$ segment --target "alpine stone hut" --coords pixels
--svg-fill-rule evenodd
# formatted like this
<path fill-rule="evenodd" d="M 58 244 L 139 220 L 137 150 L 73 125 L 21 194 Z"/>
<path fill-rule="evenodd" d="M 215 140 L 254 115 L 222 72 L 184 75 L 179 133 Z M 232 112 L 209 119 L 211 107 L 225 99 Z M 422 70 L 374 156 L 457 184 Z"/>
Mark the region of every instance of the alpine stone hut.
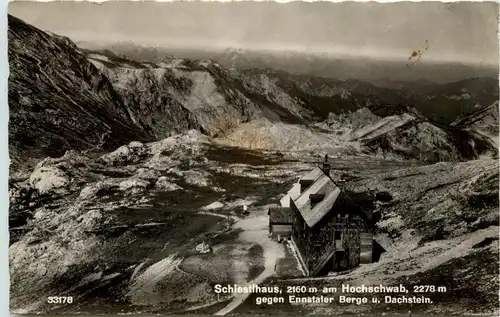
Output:
<path fill-rule="evenodd" d="M 350 197 L 339 188 L 330 176 L 330 166 L 327 155 L 325 161 L 301 178 L 288 192 L 281 200 L 281 207 L 269 208 L 269 229 L 271 237 L 289 237 L 299 256 L 299 262 L 308 276 L 316 276 L 328 273 L 349 270 L 363 264 L 376 261 L 372 255 L 374 247 L 373 230 L 375 219 L 374 215 L 358 206 Z"/>

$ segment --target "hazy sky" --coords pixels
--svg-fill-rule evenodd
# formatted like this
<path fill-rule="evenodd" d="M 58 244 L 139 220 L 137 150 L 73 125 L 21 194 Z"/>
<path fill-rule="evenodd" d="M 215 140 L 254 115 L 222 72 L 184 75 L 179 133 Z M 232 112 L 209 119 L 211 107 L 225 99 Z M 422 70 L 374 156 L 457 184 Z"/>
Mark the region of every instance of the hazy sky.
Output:
<path fill-rule="evenodd" d="M 207 48 L 228 48 L 288 49 L 304 51 L 327 52 L 334 54 L 349 54 L 382 58 L 408 58 L 413 50 L 429 48 L 423 55 L 423 60 L 456 61 L 498 65 L 497 17 L 499 5 L 493 2 L 475 3 L 393 3 L 389 4 L 367 3 L 337 3 L 321 2 L 311 3 L 299 2 L 282 4 L 270 2 L 182 2 L 168 3 L 115 1 L 99 5 L 86 2 L 13 2 L 9 3 L 9 13 L 41 29 L 68 36 L 76 42 L 83 41 L 99 43 L 111 43 L 119 41 L 131 41 L 139 44 L 150 45 Z"/>

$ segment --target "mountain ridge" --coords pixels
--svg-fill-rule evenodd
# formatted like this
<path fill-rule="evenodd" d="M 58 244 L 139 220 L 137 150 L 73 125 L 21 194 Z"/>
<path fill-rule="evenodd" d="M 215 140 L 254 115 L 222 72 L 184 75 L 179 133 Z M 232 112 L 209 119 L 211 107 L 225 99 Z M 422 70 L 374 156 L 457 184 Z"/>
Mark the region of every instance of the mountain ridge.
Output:
<path fill-rule="evenodd" d="M 217 140 L 254 126 L 245 123 L 263 120 L 266 133 L 291 124 L 304 127 L 290 130 L 296 133 L 301 129 L 316 130 L 315 125 L 328 119 L 331 113 L 339 115 L 354 112 L 366 108 L 381 120 L 388 117 L 408 114 L 444 133 L 443 144 L 457 143 L 457 134 L 465 140 L 451 156 L 456 159 L 468 159 L 476 156 L 475 146 L 483 152 L 489 150 L 477 136 L 470 136 L 464 127 L 450 126 L 447 121 L 457 120 L 453 115 L 440 122 L 430 100 L 443 97 L 428 95 L 414 97 L 399 89 L 381 88 L 369 83 L 353 79 L 343 81 L 334 79 L 291 74 L 282 70 L 267 69 L 227 70 L 216 61 L 209 59 L 189 60 L 165 55 L 162 62 L 144 62 L 131 60 L 127 56 L 109 51 L 95 51 L 79 48 L 68 38 L 43 32 L 9 15 L 9 62 L 13 71 L 9 81 L 9 105 L 11 109 L 10 147 L 14 165 L 22 161 L 21 154 L 38 159 L 48 156 L 61 156 L 67 150 L 80 150 L 102 147 L 112 149 L 132 141 L 150 142 L 195 129 Z M 487 95 L 491 87 L 482 93 L 481 79 L 470 79 L 477 84 L 474 91 L 466 90 L 471 98 L 459 99 L 448 98 L 449 107 L 462 107 L 459 113 L 471 113 L 470 106 L 475 111 L 482 109 L 472 97 Z M 432 93 L 444 87 L 451 92 L 461 93 L 469 80 L 430 87 Z M 252 137 L 246 132 L 233 139 L 250 145 L 242 136 Z M 351 144 L 352 139 L 340 137 L 348 148 L 360 146 Z M 30 144 L 25 140 L 40 135 L 40 142 Z M 35 51 L 28 45 L 38 42 L 42 49 Z M 57 138 L 59 130 L 62 140 L 71 139 L 65 145 Z M 31 122 L 36 122 L 33 129 L 22 128 Z M 68 124 L 72 120 L 76 127 L 72 129 Z M 64 115 L 73 117 L 66 120 L 60 120 Z M 363 142 L 362 147 L 373 148 Z M 263 144 L 277 144 L 272 141 Z"/>

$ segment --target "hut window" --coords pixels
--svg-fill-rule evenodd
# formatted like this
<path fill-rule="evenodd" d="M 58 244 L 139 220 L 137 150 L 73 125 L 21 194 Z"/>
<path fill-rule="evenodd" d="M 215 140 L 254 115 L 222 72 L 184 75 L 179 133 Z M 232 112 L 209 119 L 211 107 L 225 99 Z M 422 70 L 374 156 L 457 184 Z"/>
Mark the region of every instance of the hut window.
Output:
<path fill-rule="evenodd" d="M 342 236 L 342 232 L 340 231 L 335 231 L 335 240 L 340 240 Z"/>

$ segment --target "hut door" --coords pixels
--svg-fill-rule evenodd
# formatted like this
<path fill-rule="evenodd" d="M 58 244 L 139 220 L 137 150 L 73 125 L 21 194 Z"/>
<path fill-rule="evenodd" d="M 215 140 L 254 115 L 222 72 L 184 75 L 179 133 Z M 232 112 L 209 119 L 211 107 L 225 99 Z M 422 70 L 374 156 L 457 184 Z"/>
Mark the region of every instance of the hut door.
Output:
<path fill-rule="evenodd" d="M 347 269 L 347 259 L 346 255 L 344 251 L 338 251 L 335 253 L 334 262 L 334 272 L 343 271 Z"/>

